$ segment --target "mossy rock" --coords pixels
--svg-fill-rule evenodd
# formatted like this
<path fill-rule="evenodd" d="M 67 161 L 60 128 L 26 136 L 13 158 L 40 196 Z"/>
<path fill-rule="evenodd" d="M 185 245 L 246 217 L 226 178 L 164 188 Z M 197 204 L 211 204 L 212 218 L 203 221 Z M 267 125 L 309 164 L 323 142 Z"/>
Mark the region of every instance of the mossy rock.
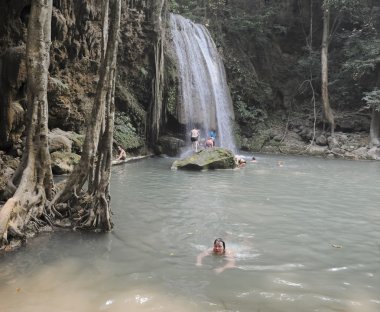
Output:
<path fill-rule="evenodd" d="M 52 168 L 53 174 L 58 174 L 56 175 L 71 173 L 73 170 L 75 165 L 79 162 L 80 158 L 80 156 L 76 154 L 68 152 L 65 152 L 57 151 L 52 153 L 51 154 Z"/>
<path fill-rule="evenodd" d="M 200 151 L 184 159 L 175 161 L 172 165 L 172 169 L 196 170 L 219 169 L 232 169 L 236 167 L 234 156 L 233 152 L 229 150 L 223 148 L 213 147 L 215 148 L 205 149 Z"/>

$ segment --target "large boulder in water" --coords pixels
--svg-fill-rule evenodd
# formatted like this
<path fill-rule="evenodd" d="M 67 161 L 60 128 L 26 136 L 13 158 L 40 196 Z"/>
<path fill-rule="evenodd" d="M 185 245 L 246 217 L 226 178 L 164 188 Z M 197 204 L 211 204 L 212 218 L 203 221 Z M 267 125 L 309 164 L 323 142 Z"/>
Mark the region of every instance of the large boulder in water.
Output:
<path fill-rule="evenodd" d="M 172 169 L 198 170 L 211 169 L 232 169 L 236 167 L 234 159 L 234 154 L 229 150 L 223 148 L 213 147 L 215 148 L 205 149 L 200 151 L 184 159 L 176 160 L 172 165 Z"/>
<path fill-rule="evenodd" d="M 160 136 L 158 140 L 158 144 L 156 147 L 156 152 L 159 154 L 165 154 L 171 157 L 178 155 L 182 148 L 186 146 L 186 142 L 183 140 L 170 136 Z"/>

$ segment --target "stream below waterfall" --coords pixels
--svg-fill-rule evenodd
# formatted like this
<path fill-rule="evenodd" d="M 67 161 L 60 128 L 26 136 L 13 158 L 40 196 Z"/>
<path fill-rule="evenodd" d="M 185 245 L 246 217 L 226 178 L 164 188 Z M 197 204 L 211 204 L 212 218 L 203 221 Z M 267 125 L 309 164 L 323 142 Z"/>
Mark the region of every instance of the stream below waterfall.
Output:
<path fill-rule="evenodd" d="M 2 255 L 0 259 L 0 312 L 87 311 L 248 311 L 283 312 L 306 311 L 345 311 L 380 312 L 380 163 L 285 156 L 255 155 L 259 161 L 241 169 L 197 172 L 171 171 L 172 158 L 154 158 L 112 167 L 111 188 L 114 230 L 107 234 L 91 234 L 70 232 L 42 234 L 14 253 Z M 195 266 L 197 254 L 211 246 L 217 236 L 225 239 L 227 247 L 235 253 L 236 267 L 217 274 L 213 271 L 223 260 L 216 256 L 206 257 L 202 267 Z M 279 159 L 285 163 L 282 167 L 277 165 Z"/>

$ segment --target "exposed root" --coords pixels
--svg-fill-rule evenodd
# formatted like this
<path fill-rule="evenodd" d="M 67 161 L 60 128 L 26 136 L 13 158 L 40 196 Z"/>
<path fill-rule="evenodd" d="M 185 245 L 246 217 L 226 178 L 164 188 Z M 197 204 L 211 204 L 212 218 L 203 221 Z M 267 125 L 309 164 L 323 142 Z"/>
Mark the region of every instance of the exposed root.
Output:
<path fill-rule="evenodd" d="M 40 228 L 46 225 L 44 221 L 40 219 L 44 214 L 44 206 L 43 204 L 46 200 L 42 188 L 37 187 L 35 192 L 28 192 L 30 191 L 23 192 L 19 189 L 14 197 L 10 198 L 0 210 L 0 236 L 2 239 L 0 243 L 0 247 L 5 244 L 7 246 L 10 242 L 8 238 L 25 240 L 26 236 L 25 229 L 28 228 L 34 232 L 38 232 Z"/>
<path fill-rule="evenodd" d="M 8 233 L 10 234 L 14 237 L 18 238 L 25 239 L 26 235 L 23 233 L 18 229 L 16 224 L 10 223 L 9 222 Z"/>
<path fill-rule="evenodd" d="M 31 220 L 38 226 L 40 227 L 45 226 L 45 223 L 41 220 L 37 219 L 35 216 L 31 216 Z"/>
<path fill-rule="evenodd" d="M 0 242 L 0 246 L 3 244 L 8 244 L 8 230 L 11 217 L 11 215 L 15 209 L 17 204 L 17 200 L 14 198 L 10 198 L 1 209 L 0 212 L 0 237 L 2 238 L 2 242 Z"/>
<path fill-rule="evenodd" d="M 105 229 L 106 232 L 108 227 L 110 231 L 112 227 L 112 223 L 105 227 L 101 226 L 105 221 L 109 220 L 108 211 L 108 203 L 105 197 L 101 197 L 91 196 L 87 194 L 79 198 L 79 202 L 76 204 L 76 208 L 72 209 L 73 215 L 72 220 L 76 221 L 75 222 L 75 230 L 95 231 L 99 231 L 99 228 Z"/>

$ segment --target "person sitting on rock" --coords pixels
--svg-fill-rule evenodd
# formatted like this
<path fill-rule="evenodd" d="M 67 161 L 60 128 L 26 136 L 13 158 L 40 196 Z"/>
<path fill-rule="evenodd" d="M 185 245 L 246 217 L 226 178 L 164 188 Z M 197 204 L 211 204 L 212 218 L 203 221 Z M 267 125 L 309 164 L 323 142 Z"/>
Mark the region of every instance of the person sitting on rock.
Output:
<path fill-rule="evenodd" d="M 117 147 L 119 154 L 116 160 L 125 160 L 127 156 L 125 151 L 120 145 Z"/>

